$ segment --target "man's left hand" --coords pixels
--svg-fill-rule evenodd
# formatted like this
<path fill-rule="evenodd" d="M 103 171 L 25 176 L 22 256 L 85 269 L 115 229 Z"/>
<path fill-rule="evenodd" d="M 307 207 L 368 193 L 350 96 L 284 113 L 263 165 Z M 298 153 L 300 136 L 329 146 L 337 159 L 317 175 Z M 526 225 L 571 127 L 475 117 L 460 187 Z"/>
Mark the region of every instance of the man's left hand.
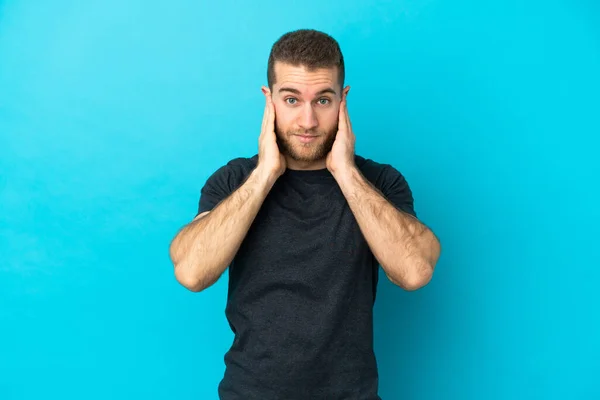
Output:
<path fill-rule="evenodd" d="M 343 90 L 339 111 L 339 118 L 337 135 L 331 150 L 327 156 L 326 161 L 326 165 L 329 171 L 334 175 L 348 172 L 355 167 L 354 155 L 355 149 L 355 136 L 352 130 L 347 108 L 347 96 L 350 86 Z"/>

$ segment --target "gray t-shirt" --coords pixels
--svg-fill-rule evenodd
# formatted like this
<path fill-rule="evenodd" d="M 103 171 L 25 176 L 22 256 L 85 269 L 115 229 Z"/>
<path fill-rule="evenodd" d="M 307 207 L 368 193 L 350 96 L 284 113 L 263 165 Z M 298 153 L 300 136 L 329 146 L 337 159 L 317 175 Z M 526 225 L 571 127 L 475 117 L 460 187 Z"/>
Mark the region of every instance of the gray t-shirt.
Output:
<path fill-rule="evenodd" d="M 379 267 L 339 186 L 328 170 L 301 171 L 288 169 L 275 183 L 265 200 L 229 269 L 229 278 L 226 317 L 235 336 L 231 347 L 224 357 L 226 371 L 217 389 L 221 400 L 289 400 L 344 399 L 379 400 L 377 365 L 373 349 L 373 309 L 377 287 Z M 400 210 L 416 217 L 411 190 L 401 173 L 388 164 L 380 164 L 356 155 L 355 162 L 364 177 Z M 258 155 L 248 158 L 233 159 L 210 176 L 201 192 L 198 213 L 211 210 L 242 185 L 257 163 Z"/>

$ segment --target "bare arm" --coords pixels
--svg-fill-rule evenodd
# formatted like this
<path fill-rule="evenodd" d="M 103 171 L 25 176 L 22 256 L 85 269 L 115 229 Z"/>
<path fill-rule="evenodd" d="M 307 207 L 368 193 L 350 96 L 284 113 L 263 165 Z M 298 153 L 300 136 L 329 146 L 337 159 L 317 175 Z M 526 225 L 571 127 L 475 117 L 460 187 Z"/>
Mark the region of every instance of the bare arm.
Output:
<path fill-rule="evenodd" d="M 427 284 L 430 280 L 441 251 L 441 245 L 434 233 L 417 219 L 411 215 L 398 210 L 380 193 L 368 182 L 355 167 L 346 172 L 340 172 L 336 177 L 354 215 L 374 255 L 390 280 L 395 284 L 407 290 L 415 290 Z"/>
<path fill-rule="evenodd" d="M 198 292 L 207 288 L 216 282 L 233 259 L 239 248 L 266 197 L 275 181 L 274 177 L 258 168 L 251 173 L 246 181 L 228 197 L 216 206 L 212 211 L 200 214 L 189 224 L 182 228 L 173 240 L 170 247 L 170 255 L 175 268 L 176 279 L 185 287 L 194 292 Z"/>
<path fill-rule="evenodd" d="M 241 186 L 218 204 L 211 212 L 201 214 L 179 231 L 170 246 L 170 256 L 175 268 L 176 279 L 185 287 L 194 292 L 198 292 L 207 288 L 216 282 L 232 261 L 271 188 L 275 182 L 286 169 L 285 157 L 279 151 L 274 130 L 275 111 L 269 91 L 264 88 L 266 102 L 259 144 L 259 161 L 257 166 Z"/>
<path fill-rule="evenodd" d="M 351 125 L 346 104 L 348 88 L 343 95 L 339 110 L 338 131 L 332 149 L 327 158 L 327 166 L 337 181 L 373 254 L 384 270 L 391 282 L 407 290 L 415 290 L 425 285 L 430 281 L 441 251 L 440 242 L 432 231 L 413 216 L 398 209 L 364 177 L 354 163 L 355 137 Z"/>

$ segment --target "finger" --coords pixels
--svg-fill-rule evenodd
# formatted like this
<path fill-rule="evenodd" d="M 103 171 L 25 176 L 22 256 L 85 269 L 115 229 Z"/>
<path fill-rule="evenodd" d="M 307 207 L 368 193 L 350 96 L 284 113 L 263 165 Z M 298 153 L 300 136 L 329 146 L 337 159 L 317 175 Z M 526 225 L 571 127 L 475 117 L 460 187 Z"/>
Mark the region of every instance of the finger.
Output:
<path fill-rule="evenodd" d="M 352 131 L 352 127 L 351 123 L 347 106 L 347 101 L 345 101 L 345 112 L 346 124 L 348 132 L 351 133 Z"/>
<path fill-rule="evenodd" d="M 344 130 L 348 127 L 346 126 L 347 120 L 345 116 L 345 107 L 346 109 L 345 102 L 345 98 L 343 98 L 340 104 L 339 113 L 338 126 L 338 130 Z"/>
<path fill-rule="evenodd" d="M 270 132 L 274 132 L 275 124 L 275 110 L 271 95 L 269 94 L 267 97 L 268 107 L 269 111 L 267 127 L 267 131 Z"/>
<path fill-rule="evenodd" d="M 350 134 L 351 132 L 352 134 L 352 127 L 349 115 L 347 99 L 350 88 L 350 86 L 348 86 L 344 89 L 343 93 L 344 113 L 345 122 L 345 126 Z"/>
<path fill-rule="evenodd" d="M 265 129 L 267 125 L 268 119 L 268 105 L 269 104 L 265 103 L 265 107 L 263 115 L 262 123 L 261 128 L 261 136 L 265 131 Z"/>

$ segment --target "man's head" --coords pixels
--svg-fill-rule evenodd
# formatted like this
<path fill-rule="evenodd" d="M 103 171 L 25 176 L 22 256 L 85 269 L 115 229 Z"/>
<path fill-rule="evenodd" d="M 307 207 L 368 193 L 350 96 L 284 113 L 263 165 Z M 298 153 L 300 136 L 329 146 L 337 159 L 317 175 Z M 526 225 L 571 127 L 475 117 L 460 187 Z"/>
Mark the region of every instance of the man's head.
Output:
<path fill-rule="evenodd" d="M 329 35 L 313 30 L 298 30 L 284 34 L 273 46 L 269 57 L 267 74 L 268 88 L 262 87 L 265 95 L 271 94 L 275 108 L 276 121 L 275 128 L 280 149 L 285 156 L 295 162 L 301 168 L 321 167 L 334 142 L 337 130 L 339 106 L 343 95 L 349 88 L 343 89 L 344 78 L 345 74 L 343 57 L 338 43 Z M 311 139 L 300 135 L 315 136 Z"/>

